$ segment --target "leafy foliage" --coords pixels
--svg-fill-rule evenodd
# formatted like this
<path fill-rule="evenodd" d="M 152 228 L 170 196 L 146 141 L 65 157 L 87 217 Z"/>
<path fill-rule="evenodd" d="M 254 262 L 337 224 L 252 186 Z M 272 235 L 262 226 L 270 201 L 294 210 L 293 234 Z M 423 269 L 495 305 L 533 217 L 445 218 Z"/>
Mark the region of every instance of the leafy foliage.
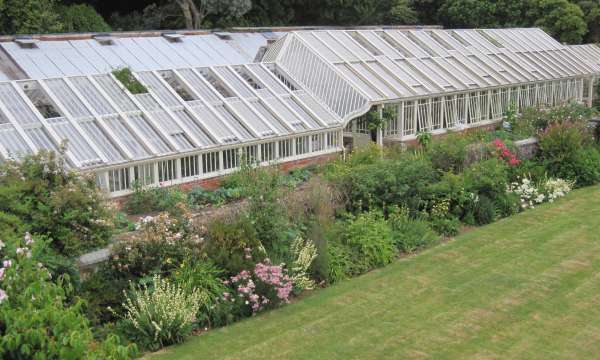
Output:
<path fill-rule="evenodd" d="M 114 70 L 113 69 L 113 74 L 119 82 L 121 82 L 128 91 L 133 94 L 140 94 L 148 92 L 147 88 L 136 79 L 130 69 L 126 67 Z"/>
<path fill-rule="evenodd" d="M 130 359 L 135 353 L 135 347 L 122 347 L 117 337 L 111 335 L 99 344 L 95 341 L 88 321 L 82 311 L 82 302 L 72 297 L 74 289 L 69 286 L 69 279 L 62 277 L 52 279 L 49 271 L 41 261 L 48 250 L 46 241 L 27 235 L 21 240 L 4 233 L 0 248 L 1 258 L 4 259 L 0 271 L 0 341 L 0 357 L 10 359 L 21 359 L 36 358 L 42 353 L 46 358 L 95 359 L 101 358 L 122 359 Z"/>
<path fill-rule="evenodd" d="M 363 273 L 371 269 L 383 266 L 389 263 L 393 260 L 395 253 L 392 232 L 382 213 L 376 210 L 372 210 L 355 216 L 351 216 L 344 224 L 342 243 L 349 248 L 350 252 L 351 264 L 348 270 L 349 275 L 355 275 Z"/>
<path fill-rule="evenodd" d="M 0 200 L 0 213 L 6 213 L 5 221 L 17 220 L 10 226 L 16 228 L 21 228 L 34 234 L 42 234 L 50 238 L 52 248 L 67 256 L 75 256 L 87 250 L 95 249 L 107 244 L 112 232 L 112 220 L 108 209 L 102 196 L 98 191 L 93 177 L 65 170 L 62 155 L 43 151 L 36 155 L 24 157 L 20 162 L 9 160 L 0 165 Z M 19 220 L 11 217 L 16 216 Z"/>
<path fill-rule="evenodd" d="M 437 242 L 439 238 L 432 229 L 430 225 L 427 221 L 420 219 L 414 219 L 410 218 L 408 210 L 405 208 L 397 208 L 392 210 L 389 217 L 389 221 L 393 234 L 393 242 L 398 251 L 405 253 L 411 253 L 423 248 L 427 247 Z"/>
<path fill-rule="evenodd" d="M 62 6 L 58 8 L 59 15 L 63 25 L 63 30 L 67 32 L 106 32 L 111 31 L 110 27 L 100 15 L 96 11 L 93 7 L 87 4 L 75 4 L 68 6 Z"/>
<path fill-rule="evenodd" d="M 130 294 L 126 296 L 123 306 L 126 312 L 122 319 L 121 324 L 123 331 L 145 349 L 156 350 L 164 346 L 181 342 L 190 334 L 194 327 L 197 312 L 200 306 L 201 296 L 198 290 L 189 291 L 174 283 L 157 275 L 152 278 L 152 286 L 144 285 L 132 287 Z"/>

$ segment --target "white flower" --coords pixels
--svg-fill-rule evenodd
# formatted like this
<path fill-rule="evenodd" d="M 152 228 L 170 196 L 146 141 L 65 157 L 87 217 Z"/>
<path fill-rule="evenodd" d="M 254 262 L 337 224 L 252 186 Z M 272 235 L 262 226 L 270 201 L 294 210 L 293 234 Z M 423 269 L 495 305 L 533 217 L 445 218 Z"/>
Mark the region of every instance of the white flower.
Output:
<path fill-rule="evenodd" d="M 30 233 L 28 232 L 26 232 L 24 237 L 25 243 L 28 246 L 32 244 L 33 244 L 34 241 L 33 240 Z"/>

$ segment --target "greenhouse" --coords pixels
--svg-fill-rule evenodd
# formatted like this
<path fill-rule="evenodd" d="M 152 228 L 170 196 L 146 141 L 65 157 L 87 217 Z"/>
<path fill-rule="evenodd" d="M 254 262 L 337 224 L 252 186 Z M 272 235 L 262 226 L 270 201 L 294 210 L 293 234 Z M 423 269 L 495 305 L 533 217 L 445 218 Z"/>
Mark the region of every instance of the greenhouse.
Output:
<path fill-rule="evenodd" d="M 63 146 L 68 167 L 96 174 L 99 185 L 114 197 L 129 194 L 135 182 L 145 186 L 173 185 L 217 177 L 236 170 L 245 161 L 263 164 L 280 163 L 322 157 L 343 151 L 343 137 L 367 136 L 371 133 L 366 113 L 377 110 L 387 122 L 377 133 L 377 142 L 411 140 L 420 132 L 440 133 L 448 130 L 482 126 L 501 120 L 509 107 L 550 106 L 570 101 L 591 103 L 595 78 L 600 75 L 599 48 L 592 46 L 563 46 L 539 29 L 465 30 L 375 28 L 350 30 L 302 30 L 283 32 L 236 34 L 193 34 L 171 33 L 154 36 L 118 36 L 104 33 L 89 38 L 59 39 L 15 38 L 0 42 L 0 73 L 6 79 L 0 83 L 0 157 L 13 158 L 45 149 L 56 150 Z M 130 70 L 132 87 L 118 75 L 124 70 Z"/>
<path fill-rule="evenodd" d="M 530 106 L 550 106 L 569 101 L 591 102 L 593 78 L 600 72 L 600 65 L 571 47 L 563 46 L 541 30 L 531 29 L 447 30 L 437 29 L 404 31 L 386 30 L 313 31 L 292 33 L 278 41 L 267 53 L 265 57 L 287 71 L 344 119 L 346 133 L 370 133 L 364 113 L 375 106 L 381 112 L 384 106 L 388 108 L 388 122 L 381 135 L 391 140 L 405 140 L 413 138 L 419 132 L 443 132 L 448 129 L 481 126 L 501 119 L 511 104 L 518 110 Z"/>

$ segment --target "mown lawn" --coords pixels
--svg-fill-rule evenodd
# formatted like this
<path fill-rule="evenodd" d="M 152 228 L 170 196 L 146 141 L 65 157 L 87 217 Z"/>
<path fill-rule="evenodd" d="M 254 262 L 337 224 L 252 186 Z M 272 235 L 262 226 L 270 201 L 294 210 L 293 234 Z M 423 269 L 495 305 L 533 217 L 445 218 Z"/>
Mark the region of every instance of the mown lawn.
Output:
<path fill-rule="evenodd" d="M 466 233 L 452 241 L 363 276 L 314 293 L 297 303 L 230 326 L 188 339 L 184 344 L 164 350 L 149 357 L 155 359 L 398 359 L 406 358 L 455 359 L 473 358 L 480 359 L 565 359 L 600 358 L 600 186 L 576 191 L 559 201 Z"/>

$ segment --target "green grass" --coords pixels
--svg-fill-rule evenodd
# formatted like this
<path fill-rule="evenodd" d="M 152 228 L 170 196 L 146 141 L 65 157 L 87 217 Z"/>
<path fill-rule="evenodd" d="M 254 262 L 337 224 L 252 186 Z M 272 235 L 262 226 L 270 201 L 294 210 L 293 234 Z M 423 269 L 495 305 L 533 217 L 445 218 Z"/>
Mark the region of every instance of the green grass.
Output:
<path fill-rule="evenodd" d="M 183 344 L 149 356 L 153 359 L 398 359 L 404 358 L 459 359 L 566 359 L 598 358 L 600 351 L 600 186 L 576 191 L 555 204 L 547 204 L 519 215 L 466 233 L 452 241 L 368 274 L 316 292 L 296 303 L 251 319 L 189 339 Z"/>

